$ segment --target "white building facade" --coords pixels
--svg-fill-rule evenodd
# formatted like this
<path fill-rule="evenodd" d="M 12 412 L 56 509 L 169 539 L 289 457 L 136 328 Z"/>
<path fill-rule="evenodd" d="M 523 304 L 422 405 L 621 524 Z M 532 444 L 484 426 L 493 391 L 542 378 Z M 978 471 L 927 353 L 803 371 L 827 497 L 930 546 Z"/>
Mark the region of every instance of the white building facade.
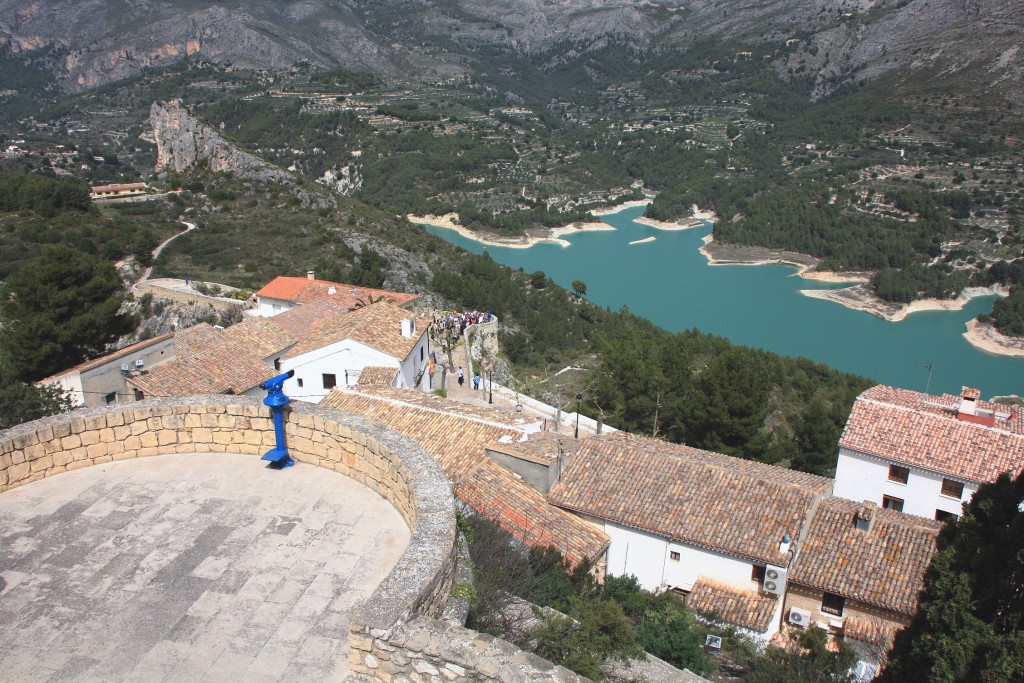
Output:
<path fill-rule="evenodd" d="M 883 508 L 940 521 L 957 518 L 981 484 L 995 480 L 1002 472 L 1017 476 L 1024 467 L 1024 421 L 1017 408 L 981 401 L 979 390 L 964 386 L 960 396 L 936 396 L 880 385 L 863 392 L 857 399 L 840 440 L 834 491 L 836 496 L 859 502 L 871 502 Z"/>

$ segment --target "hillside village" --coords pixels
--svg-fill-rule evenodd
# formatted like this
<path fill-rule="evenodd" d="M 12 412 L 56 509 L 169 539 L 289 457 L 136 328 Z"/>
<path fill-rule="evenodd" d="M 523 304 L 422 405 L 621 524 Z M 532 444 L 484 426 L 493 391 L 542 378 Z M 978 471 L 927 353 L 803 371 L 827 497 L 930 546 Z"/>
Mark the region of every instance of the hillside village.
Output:
<path fill-rule="evenodd" d="M 240 323 L 224 328 L 203 323 L 137 343 L 41 381 L 70 391 L 78 405 L 92 407 L 166 397 L 218 394 L 264 397 L 263 382 L 292 371 L 283 388 L 288 397 L 369 418 L 418 442 L 441 466 L 462 506 L 495 522 L 530 547 L 554 547 L 573 564 L 590 561 L 598 578 L 633 575 L 645 590 L 674 592 L 694 611 L 715 622 L 730 624 L 760 644 L 789 637 L 800 629 L 819 628 L 854 647 L 868 676 L 882 666 L 896 631 L 910 623 L 942 523 L 956 518 L 981 484 L 1024 469 L 1024 417 L 1019 409 L 982 401 L 978 389 L 965 387 L 960 396 L 936 396 L 879 385 L 859 396 L 839 443 L 835 479 L 822 477 L 618 431 L 589 418 L 522 397 L 489 378 L 497 321 L 488 314 L 431 311 L 415 295 L 318 280 L 311 271 L 306 278 L 278 277 L 255 293 Z"/>

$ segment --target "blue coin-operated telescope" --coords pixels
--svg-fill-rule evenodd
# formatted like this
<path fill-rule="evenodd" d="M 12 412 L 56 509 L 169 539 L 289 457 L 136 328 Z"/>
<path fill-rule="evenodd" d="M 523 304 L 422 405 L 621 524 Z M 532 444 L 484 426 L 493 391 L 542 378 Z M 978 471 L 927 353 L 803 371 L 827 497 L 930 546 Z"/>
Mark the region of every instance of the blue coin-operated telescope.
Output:
<path fill-rule="evenodd" d="M 270 467 L 281 469 L 292 466 L 295 462 L 289 455 L 286 447 L 285 438 L 283 416 L 284 409 L 291 399 L 283 393 L 283 383 L 294 375 L 294 369 L 263 382 L 259 386 L 269 393 L 263 402 L 272 409 L 276 441 L 276 447 L 268 451 L 261 459 L 270 462 Z"/>

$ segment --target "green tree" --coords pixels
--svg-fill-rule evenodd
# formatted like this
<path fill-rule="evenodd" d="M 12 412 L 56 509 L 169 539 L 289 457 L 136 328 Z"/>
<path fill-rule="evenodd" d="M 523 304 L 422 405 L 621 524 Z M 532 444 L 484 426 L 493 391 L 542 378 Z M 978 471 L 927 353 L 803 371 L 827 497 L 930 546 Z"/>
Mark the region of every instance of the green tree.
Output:
<path fill-rule="evenodd" d="M 0 429 L 6 429 L 21 423 L 64 412 L 68 412 L 74 407 L 67 393 L 56 387 L 39 386 L 10 379 L 4 372 L 0 378 Z"/>
<path fill-rule="evenodd" d="M 981 486 L 967 505 L 960 520 L 943 528 L 938 539 L 938 550 L 927 573 L 918 611 L 910 625 L 897 635 L 887 667 L 879 680 L 883 683 L 934 683 L 1024 681 L 1024 512 L 1024 473 L 1015 480 L 1005 473 L 994 482 Z"/>
<path fill-rule="evenodd" d="M 687 443 L 730 455 L 757 456 L 765 448 L 756 440 L 768 411 L 771 380 L 760 358 L 738 347 L 733 347 L 713 357 L 695 382 L 692 413 L 687 422 Z"/>
<path fill-rule="evenodd" d="M 585 282 L 581 280 L 574 280 L 571 284 L 574 294 L 578 297 L 582 297 L 586 296 L 587 290 L 587 286 Z"/>
<path fill-rule="evenodd" d="M 771 646 L 767 649 L 763 657 L 757 660 L 753 672 L 745 679 L 746 683 L 845 683 L 852 679 L 849 670 L 856 661 L 856 654 L 847 644 L 841 644 L 838 652 L 830 651 L 827 646 L 827 636 L 823 630 L 816 628 L 809 628 L 801 633 L 796 643 L 796 647 L 787 649 Z"/>
<path fill-rule="evenodd" d="M 113 265 L 65 246 L 55 246 L 46 249 L 40 257 L 23 264 L 8 281 L 9 297 L 2 303 L 7 322 L 1 342 L 15 376 L 20 380 L 35 381 L 104 352 L 107 346 L 134 329 L 139 321 L 134 316 L 118 313 L 124 298 L 124 288 Z"/>

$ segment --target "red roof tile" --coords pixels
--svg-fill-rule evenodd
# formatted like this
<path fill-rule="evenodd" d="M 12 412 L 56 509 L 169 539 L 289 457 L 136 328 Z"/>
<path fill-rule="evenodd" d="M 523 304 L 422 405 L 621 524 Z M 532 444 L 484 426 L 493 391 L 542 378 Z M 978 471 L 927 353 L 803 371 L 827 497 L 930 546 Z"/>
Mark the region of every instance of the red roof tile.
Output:
<path fill-rule="evenodd" d="M 359 376 L 358 384 L 363 385 L 376 385 L 391 386 L 398 372 L 398 368 L 382 366 L 369 366 L 363 368 Z"/>
<path fill-rule="evenodd" d="M 1008 407 L 978 400 L 976 410 L 992 412 L 993 426 L 957 419 L 961 398 L 953 395 L 936 396 L 880 385 L 866 391 L 859 396 L 854 405 L 839 444 L 843 448 L 979 483 L 991 481 L 1004 471 L 1016 475 L 1024 468 L 1024 411 L 1013 411 Z"/>
<path fill-rule="evenodd" d="M 506 419 L 504 414 L 486 408 L 470 408 L 459 403 L 413 390 L 399 390 L 388 387 L 360 387 L 356 390 L 334 390 L 320 404 L 362 415 L 378 421 L 420 443 L 438 462 L 453 484 L 453 490 L 460 499 L 482 515 L 497 522 L 516 537 L 534 546 L 553 546 L 574 563 L 585 557 L 595 559 L 603 553 L 608 543 L 608 537 L 596 527 L 548 503 L 542 494 L 486 456 L 483 448 L 502 439 L 517 441 L 525 437 L 521 427 L 492 420 Z"/>
<path fill-rule="evenodd" d="M 389 355 L 401 361 L 410 354 L 431 323 L 429 319 L 416 317 L 408 311 L 388 302 L 381 302 L 355 309 L 340 316 L 323 319 L 287 353 L 289 358 L 294 358 L 337 342 L 353 340 Z M 401 334 L 402 321 L 410 318 L 416 321 L 415 330 L 410 338 Z"/>
<path fill-rule="evenodd" d="M 843 634 L 844 638 L 852 639 L 878 646 L 880 652 L 886 652 L 891 648 L 895 635 L 900 627 L 879 619 L 867 617 L 851 617 L 845 619 L 843 627 Z"/>
<path fill-rule="evenodd" d="M 615 433 L 607 436 L 585 439 L 548 498 L 557 505 L 664 537 L 768 563 L 779 564 L 785 560 L 778 552 L 778 543 L 785 533 L 795 539 L 815 499 L 829 491 L 833 481 L 813 475 L 623 433 Z"/>
<path fill-rule="evenodd" d="M 789 575 L 792 582 L 844 596 L 870 605 L 905 614 L 912 614 L 916 611 L 918 594 L 923 586 L 923 577 L 936 551 L 936 540 L 941 523 L 885 509 L 872 508 L 873 517 L 869 531 L 855 529 L 854 519 L 863 504 L 831 497 L 819 505 L 797 553 Z"/>
<path fill-rule="evenodd" d="M 688 607 L 694 611 L 713 616 L 720 620 L 763 633 L 770 627 L 777 605 L 777 598 L 767 595 L 762 595 L 755 591 L 744 591 L 700 577 L 695 583 L 686 601 Z"/>
<path fill-rule="evenodd" d="M 328 299 L 338 302 L 347 309 L 354 308 L 359 301 L 365 304 L 382 297 L 398 305 L 402 305 L 418 298 L 417 294 L 404 293 L 320 280 L 313 280 L 303 277 L 282 277 L 276 278 L 256 292 L 255 296 L 275 299 L 302 304 Z"/>

